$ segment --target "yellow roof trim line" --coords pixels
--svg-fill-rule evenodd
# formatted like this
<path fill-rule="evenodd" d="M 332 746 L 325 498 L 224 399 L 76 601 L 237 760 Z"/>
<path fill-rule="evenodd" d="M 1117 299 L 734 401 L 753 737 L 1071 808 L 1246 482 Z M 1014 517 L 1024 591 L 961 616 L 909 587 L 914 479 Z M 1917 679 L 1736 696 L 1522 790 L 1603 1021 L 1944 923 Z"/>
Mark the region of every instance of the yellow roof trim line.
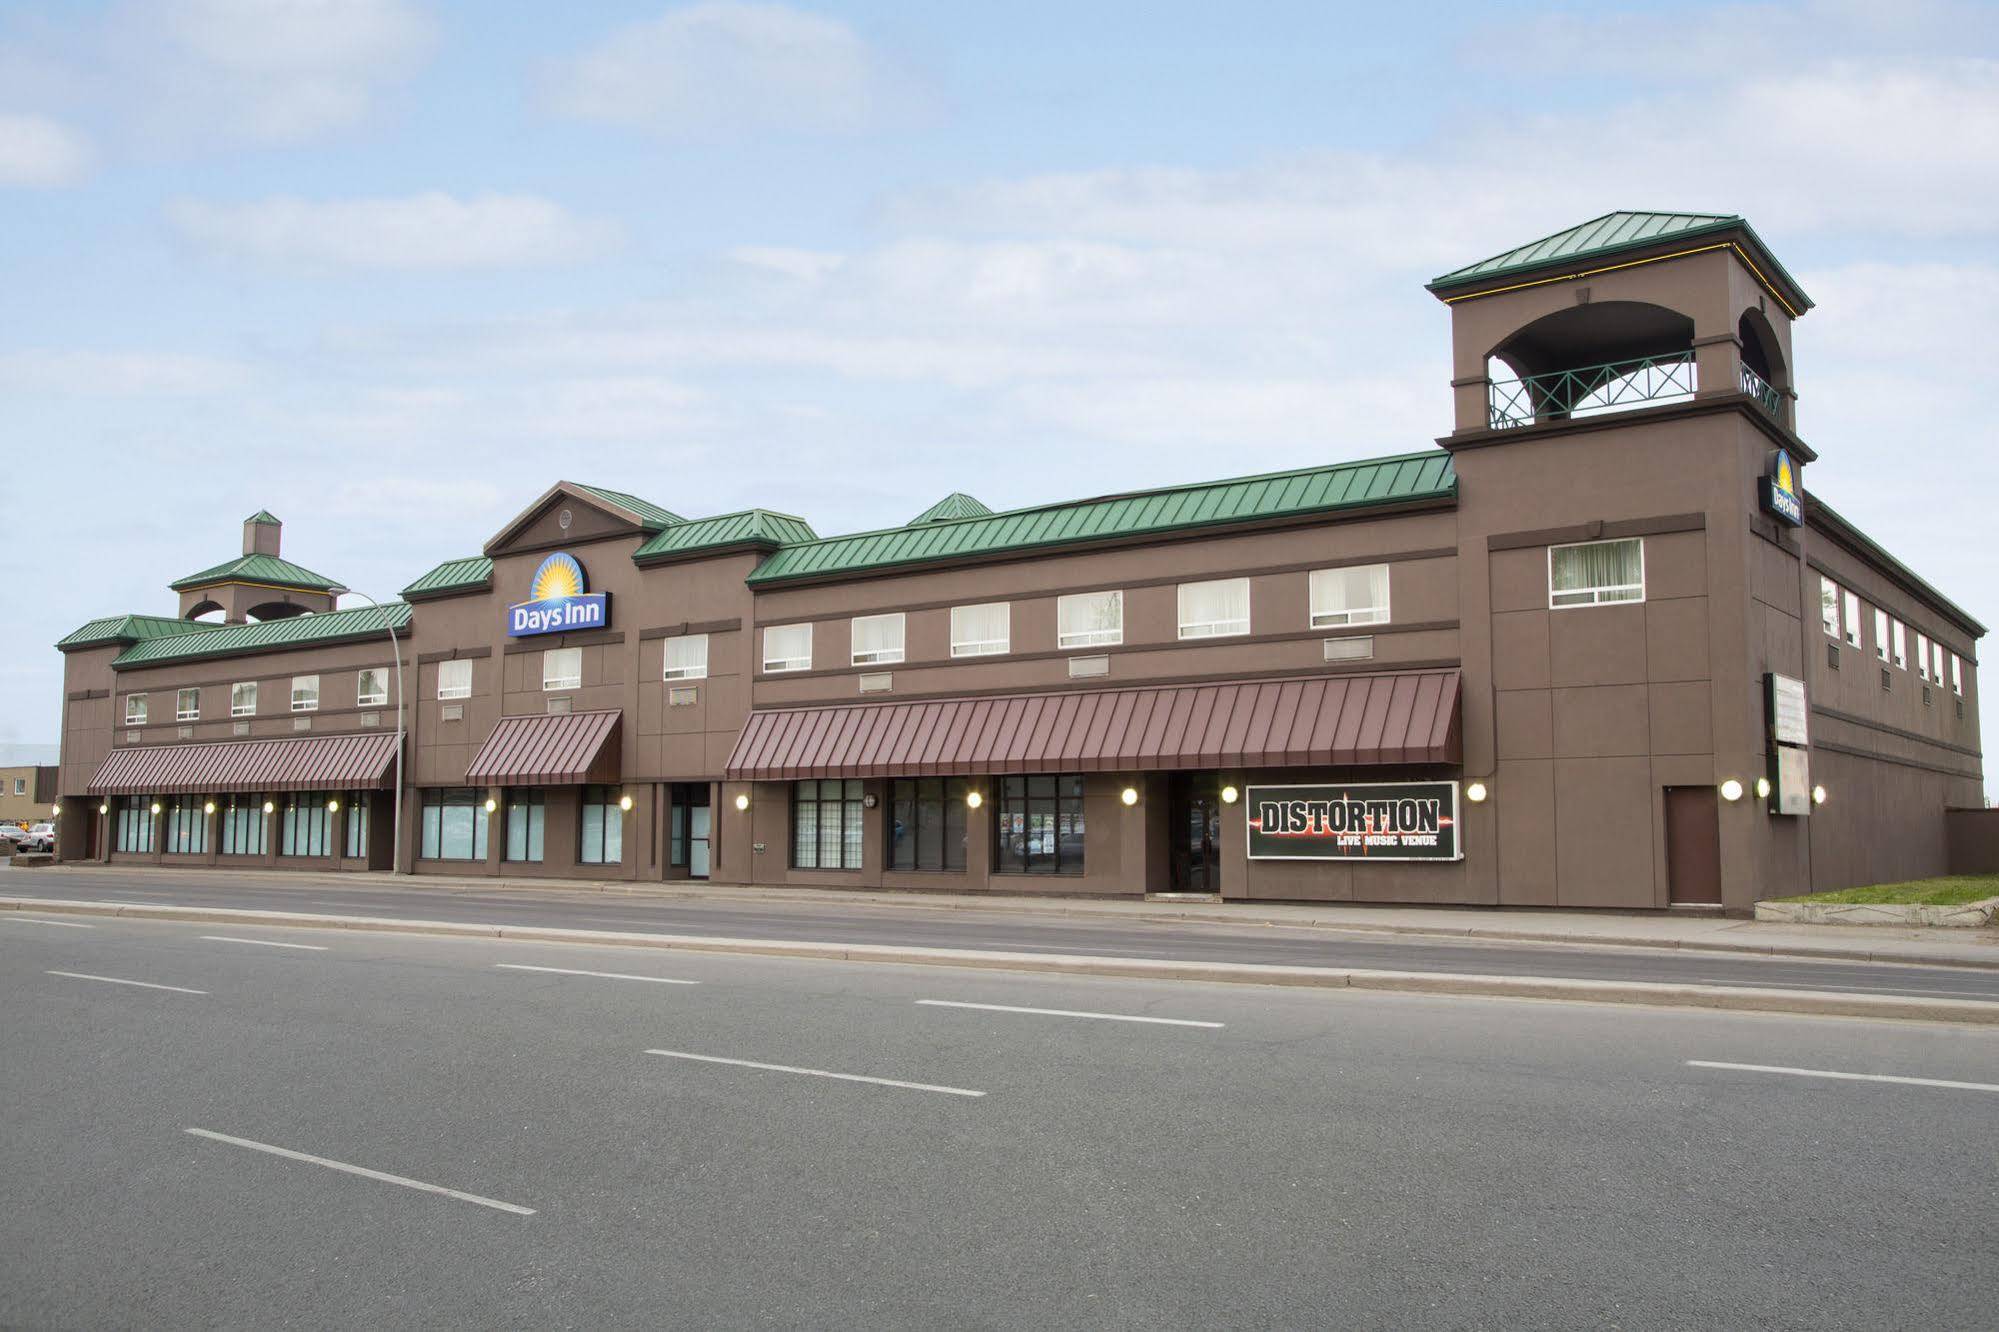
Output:
<path fill-rule="evenodd" d="M 1801 315 L 1754 263 L 1738 242 L 1728 241 L 1715 244 L 1593 268 L 1573 273 L 1560 274 L 1481 291 L 1443 298 L 1446 305 L 1559 282 L 1571 281 L 1630 268 L 1721 250 L 1732 250 L 1767 292 L 1779 302 L 1793 319 Z"/>

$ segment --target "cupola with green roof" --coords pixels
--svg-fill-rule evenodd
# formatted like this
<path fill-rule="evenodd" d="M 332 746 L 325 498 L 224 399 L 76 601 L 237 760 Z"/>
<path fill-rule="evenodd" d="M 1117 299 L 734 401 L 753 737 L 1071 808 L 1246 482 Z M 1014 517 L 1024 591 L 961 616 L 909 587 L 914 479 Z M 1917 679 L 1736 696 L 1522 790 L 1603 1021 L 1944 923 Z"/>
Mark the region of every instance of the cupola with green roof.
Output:
<path fill-rule="evenodd" d="M 333 611 L 341 586 L 335 581 L 281 557 L 282 522 L 262 508 L 243 522 L 242 553 L 237 557 L 173 581 L 169 586 L 180 595 L 179 616 L 188 621 L 220 610 L 224 623 L 234 624 Z"/>

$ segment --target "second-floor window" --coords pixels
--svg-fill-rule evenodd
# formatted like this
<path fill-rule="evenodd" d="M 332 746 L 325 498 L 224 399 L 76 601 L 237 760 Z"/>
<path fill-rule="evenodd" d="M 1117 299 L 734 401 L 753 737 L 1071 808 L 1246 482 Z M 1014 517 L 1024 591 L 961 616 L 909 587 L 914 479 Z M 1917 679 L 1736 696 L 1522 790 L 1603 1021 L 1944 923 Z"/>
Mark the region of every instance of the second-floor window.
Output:
<path fill-rule="evenodd" d="M 441 700 L 462 699 L 470 697 L 472 690 L 473 661 L 469 660 L 450 660 L 438 664 L 437 698 Z"/>
<path fill-rule="evenodd" d="M 1875 647 L 1877 656 L 1884 663 L 1890 661 L 1890 618 L 1885 611 L 1877 608 L 1874 612 Z"/>
<path fill-rule="evenodd" d="M 542 686 L 545 691 L 559 691 L 579 688 L 581 683 L 582 648 L 571 648 L 546 649 L 543 654 L 543 681 Z"/>
<path fill-rule="evenodd" d="M 1063 649 L 1118 645 L 1122 642 L 1123 595 L 1121 590 L 1064 595 L 1058 598 L 1058 646 Z"/>
<path fill-rule="evenodd" d="M 184 688 L 177 691 L 176 700 L 176 719 L 183 722 L 198 720 L 200 713 L 200 688 Z"/>
<path fill-rule="evenodd" d="M 664 640 L 663 661 L 663 678 L 667 680 L 705 679 L 708 674 L 708 655 L 709 643 L 707 634 L 698 634 L 669 637 Z"/>
<path fill-rule="evenodd" d="M 1384 564 L 1319 570 L 1310 574 L 1310 627 L 1321 628 L 1389 622 L 1390 616 L 1390 578 L 1388 566 Z"/>
<path fill-rule="evenodd" d="M 1840 610 L 1840 588 L 1829 578 L 1822 576 L 1820 580 L 1821 588 L 1821 622 L 1824 633 L 1836 639 L 1841 637 Z"/>
<path fill-rule="evenodd" d="M 147 720 L 147 696 L 143 694 L 128 694 L 125 701 L 125 725 L 130 726 L 144 725 Z"/>
<path fill-rule="evenodd" d="M 1549 603 L 1552 608 L 1575 607 L 1644 600 L 1643 540 L 1635 538 L 1550 547 L 1549 554 Z"/>
<path fill-rule="evenodd" d="M 812 624 L 801 624 L 766 627 L 763 632 L 762 669 L 767 673 L 810 670 L 812 663 Z"/>
<path fill-rule="evenodd" d="M 1003 654 L 1010 650 L 1010 603 L 1001 602 L 952 607 L 951 613 L 951 656 L 956 657 Z"/>
<path fill-rule="evenodd" d="M 1250 631 L 1250 582 L 1246 577 L 1180 584 L 1178 588 L 1178 636 L 1183 639 L 1246 634 Z"/>
<path fill-rule="evenodd" d="M 1926 681 L 1931 679 L 1931 663 L 1930 640 L 1924 635 L 1918 632 L 1916 639 L 1917 670 L 1920 678 Z"/>
<path fill-rule="evenodd" d="M 1858 595 L 1848 590 L 1844 595 L 1844 610 L 1845 614 L 1844 633 L 1847 644 L 1858 648 L 1862 646 L 1862 604 Z"/>
<path fill-rule="evenodd" d="M 366 668 L 357 673 L 357 706 L 374 706 L 386 704 L 388 697 L 387 672 L 381 668 Z"/>
<path fill-rule="evenodd" d="M 1952 653 L 1951 660 L 1951 681 L 1953 693 L 1962 698 L 1963 691 L 1962 659 Z"/>
<path fill-rule="evenodd" d="M 1906 627 L 1900 620 L 1891 620 L 1893 659 L 1896 668 L 1907 670 L 1907 650 Z"/>
<path fill-rule="evenodd" d="M 855 617 L 852 621 L 851 663 L 855 665 L 875 665 L 899 663 L 904 660 L 904 616 L 900 613 Z"/>
<path fill-rule="evenodd" d="M 318 710 L 320 695 L 320 686 L 319 675 L 311 675 L 294 677 L 291 684 L 290 704 L 292 712 L 302 712 Z"/>
<path fill-rule="evenodd" d="M 231 716 L 236 717 L 244 717 L 256 715 L 258 699 L 258 686 L 256 682 L 239 682 L 231 685 Z"/>

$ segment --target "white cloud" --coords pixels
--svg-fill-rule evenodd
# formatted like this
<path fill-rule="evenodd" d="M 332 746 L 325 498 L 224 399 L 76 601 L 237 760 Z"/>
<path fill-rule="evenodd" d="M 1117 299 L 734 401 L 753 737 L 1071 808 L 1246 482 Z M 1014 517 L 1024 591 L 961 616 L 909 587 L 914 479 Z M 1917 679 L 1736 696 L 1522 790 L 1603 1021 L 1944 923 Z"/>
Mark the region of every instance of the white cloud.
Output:
<path fill-rule="evenodd" d="M 50 188 L 74 184 L 88 172 L 92 156 L 89 141 L 80 133 L 42 115 L 0 113 L 0 187 Z"/>
<path fill-rule="evenodd" d="M 76 350 L 30 350 L 0 354 L 0 385 L 20 394 L 42 393 L 74 397 L 111 397 L 122 398 L 210 396 L 239 388 L 249 379 L 249 368 L 236 360 L 169 352 L 115 352 Z"/>
<path fill-rule="evenodd" d="M 590 50 L 555 63 L 545 72 L 544 101 L 556 113 L 581 119 L 627 125 L 674 137 L 769 129 L 838 133 L 859 130 L 896 114 L 912 94 L 886 61 L 846 24 L 780 4 L 749 4 L 724 0 L 669 10 L 657 19 L 628 26 Z"/>
<path fill-rule="evenodd" d="M 578 217 L 556 203 L 536 196 L 486 194 L 463 199 L 435 191 L 405 197 L 318 201 L 283 196 L 245 204 L 216 204 L 182 199 L 169 207 L 169 218 L 186 238 L 227 257 L 321 268 L 405 270 L 470 270 L 556 264 L 588 259 L 615 247 L 620 236 L 616 224 Z"/>
<path fill-rule="evenodd" d="M 727 258 L 746 267 L 777 274 L 806 282 L 816 282 L 841 268 L 846 263 L 846 256 L 837 253 L 786 247 L 758 246 L 739 246 L 728 250 Z"/>

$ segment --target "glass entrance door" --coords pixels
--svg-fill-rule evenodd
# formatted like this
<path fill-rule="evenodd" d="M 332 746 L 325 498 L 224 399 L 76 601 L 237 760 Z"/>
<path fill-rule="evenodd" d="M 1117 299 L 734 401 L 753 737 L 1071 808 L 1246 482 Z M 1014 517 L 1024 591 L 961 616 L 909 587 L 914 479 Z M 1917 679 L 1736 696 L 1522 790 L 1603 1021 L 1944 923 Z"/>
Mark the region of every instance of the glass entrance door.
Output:
<path fill-rule="evenodd" d="M 1169 779 L 1169 800 L 1171 887 L 1175 893 L 1220 894 L 1221 817 L 1220 782 L 1215 774 L 1175 773 Z"/>

